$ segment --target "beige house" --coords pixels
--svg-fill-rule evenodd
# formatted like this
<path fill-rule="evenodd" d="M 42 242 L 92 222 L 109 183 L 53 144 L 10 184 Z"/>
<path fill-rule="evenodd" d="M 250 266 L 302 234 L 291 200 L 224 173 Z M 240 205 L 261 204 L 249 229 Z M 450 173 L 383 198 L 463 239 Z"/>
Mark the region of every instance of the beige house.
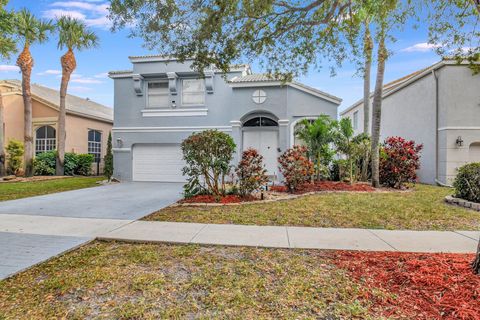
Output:
<path fill-rule="evenodd" d="M 66 152 L 89 153 L 94 155 L 97 161 L 102 162 L 106 151 L 106 143 L 113 124 L 113 109 L 94 102 L 90 100 L 67 94 L 66 103 Z M 31 84 L 33 111 L 33 129 L 34 149 L 36 154 L 56 149 L 57 141 L 57 127 L 59 103 L 59 91 L 36 84 Z M 4 122 L 1 127 L 4 131 L 6 144 L 12 139 L 24 141 L 24 107 L 21 86 L 21 82 L 17 80 L 2 80 L 0 84 L 0 93 L 3 97 L 4 111 Z"/>

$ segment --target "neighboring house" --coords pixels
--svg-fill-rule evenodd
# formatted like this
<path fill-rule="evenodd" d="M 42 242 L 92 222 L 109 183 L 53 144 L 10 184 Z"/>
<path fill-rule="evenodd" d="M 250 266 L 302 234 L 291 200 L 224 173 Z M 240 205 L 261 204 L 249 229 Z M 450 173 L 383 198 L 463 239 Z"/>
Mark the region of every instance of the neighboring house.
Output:
<path fill-rule="evenodd" d="M 191 60 L 181 63 L 171 58 L 159 56 L 138 56 L 129 58 L 133 65 L 133 70 L 111 72 L 110 77 L 114 79 L 114 159 L 115 177 L 123 180 L 179 182 L 186 181 L 181 172 L 184 165 L 180 144 L 183 140 L 193 133 L 208 129 L 216 129 L 231 134 L 237 146 L 235 156 L 235 164 L 242 151 L 250 147 L 256 148 L 263 156 L 269 175 L 278 176 L 277 156 L 295 143 L 294 130 L 299 120 L 306 118 L 315 118 L 324 113 L 335 119 L 341 99 L 321 91 L 296 82 L 283 84 L 264 75 L 252 73 L 248 65 L 233 66 L 227 74 L 207 69 L 202 77 L 191 69 Z"/>
<path fill-rule="evenodd" d="M 113 123 L 113 109 L 89 100 L 67 94 L 66 103 L 66 152 L 85 153 L 93 154 L 98 161 L 102 162 L 106 151 L 106 142 Z M 32 101 L 34 150 L 36 154 L 57 149 L 57 126 L 60 95 L 59 91 L 35 84 L 31 84 Z M 24 107 L 21 84 L 19 80 L 2 80 L 0 84 L 0 92 L 3 98 L 4 108 L 4 122 L 3 126 L 6 144 L 11 139 L 24 141 Z"/>
<path fill-rule="evenodd" d="M 445 60 L 392 82 L 384 86 L 381 126 L 381 141 L 390 136 L 400 136 L 423 144 L 424 148 L 421 154 L 421 167 L 418 173 L 420 182 L 431 184 L 452 184 L 457 168 L 468 162 L 480 162 L 480 75 L 474 75 L 467 65 Z M 341 117 L 348 117 L 352 119 L 356 134 L 361 133 L 363 129 L 363 101 L 359 101 L 341 113 Z"/>

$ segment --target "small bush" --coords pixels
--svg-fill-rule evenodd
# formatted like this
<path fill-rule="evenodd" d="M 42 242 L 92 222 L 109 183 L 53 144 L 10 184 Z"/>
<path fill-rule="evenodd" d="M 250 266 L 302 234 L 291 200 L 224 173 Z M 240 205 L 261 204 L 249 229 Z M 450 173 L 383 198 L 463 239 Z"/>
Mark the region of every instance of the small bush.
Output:
<path fill-rule="evenodd" d="M 399 189 L 405 186 L 406 183 L 411 182 L 416 182 L 416 172 L 420 167 L 420 157 L 419 153 L 423 149 L 423 145 L 416 145 L 414 141 L 408 141 L 400 137 L 390 137 L 385 140 L 380 156 L 380 182 L 386 186 Z"/>
<path fill-rule="evenodd" d="M 307 147 L 295 145 L 294 147 L 286 150 L 278 159 L 280 166 L 280 170 L 283 175 L 285 180 L 285 184 L 291 192 L 295 191 L 299 186 L 310 179 L 314 172 L 314 169 L 312 161 L 310 161 L 307 155 Z"/>
<path fill-rule="evenodd" d="M 78 155 L 74 153 L 65 153 L 64 162 L 64 175 L 67 175 L 72 176 L 75 174 L 75 170 L 77 169 L 79 161 L 79 155 Z"/>
<path fill-rule="evenodd" d="M 39 153 L 33 160 L 33 165 L 34 175 L 55 175 L 56 153 L 55 151 L 50 151 L 48 152 Z"/>
<path fill-rule="evenodd" d="M 469 201 L 480 203 L 480 163 L 471 163 L 463 166 L 458 169 L 458 172 L 453 184 L 455 191 L 455 196 Z"/>
<path fill-rule="evenodd" d="M 263 161 L 263 156 L 258 153 L 258 151 L 252 148 L 249 148 L 242 153 L 242 157 L 236 169 L 236 173 L 239 180 L 239 191 L 242 196 L 250 195 L 253 192 L 258 190 L 268 182 L 268 178 L 266 174 L 266 170 Z"/>
<path fill-rule="evenodd" d="M 77 165 L 75 169 L 75 174 L 82 175 L 86 176 L 91 175 L 92 167 L 92 165 L 94 161 L 94 155 L 90 154 L 78 154 L 77 157 Z"/>
<path fill-rule="evenodd" d="M 93 162 L 93 155 L 85 154 L 65 153 L 64 174 L 73 176 L 74 175 L 89 175 L 91 172 L 91 165 Z M 44 152 L 37 155 L 36 156 L 33 162 L 35 175 L 55 175 L 56 155 L 56 151 L 50 151 L 48 152 Z"/>
<path fill-rule="evenodd" d="M 21 170 L 23 162 L 24 148 L 23 143 L 17 140 L 11 139 L 6 148 L 7 170 L 8 174 L 18 175 Z"/>
<path fill-rule="evenodd" d="M 186 197 L 204 193 L 211 194 L 217 196 L 225 195 L 225 178 L 230 172 L 233 155 L 235 148 L 235 144 L 231 136 L 217 130 L 207 130 L 202 132 L 193 134 L 182 142 L 183 159 L 187 162 L 183 170 L 183 174 L 188 176 L 188 181 L 184 188 Z"/>

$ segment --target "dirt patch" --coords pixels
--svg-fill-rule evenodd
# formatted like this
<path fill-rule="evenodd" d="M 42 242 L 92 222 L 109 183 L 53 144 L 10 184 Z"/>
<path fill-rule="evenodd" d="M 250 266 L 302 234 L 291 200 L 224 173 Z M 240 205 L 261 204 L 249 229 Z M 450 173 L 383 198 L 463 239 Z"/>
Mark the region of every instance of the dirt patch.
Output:
<path fill-rule="evenodd" d="M 363 299 L 372 303 L 374 309 L 382 316 L 395 318 L 405 315 L 410 319 L 468 319 L 475 320 L 480 319 L 480 276 L 474 275 L 470 266 L 474 256 L 469 254 L 431 254 L 383 252 L 351 252 L 340 251 L 332 253 L 332 263 L 344 269 L 360 283 L 363 291 Z M 379 290 L 387 294 L 384 295 L 372 294 Z"/>
<path fill-rule="evenodd" d="M 72 176 L 35 176 L 31 177 L 17 177 L 13 179 L 6 181 L 2 179 L 0 179 L 0 183 L 4 183 L 21 182 L 32 182 L 41 181 L 54 180 L 72 178 Z"/>

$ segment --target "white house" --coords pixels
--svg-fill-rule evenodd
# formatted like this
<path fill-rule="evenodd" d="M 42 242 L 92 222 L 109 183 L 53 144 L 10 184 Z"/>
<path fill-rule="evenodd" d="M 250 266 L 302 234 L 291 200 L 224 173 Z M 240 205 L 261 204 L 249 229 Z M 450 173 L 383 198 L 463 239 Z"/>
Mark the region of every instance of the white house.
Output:
<path fill-rule="evenodd" d="M 480 75 L 474 75 L 472 71 L 467 64 L 458 64 L 454 61 L 444 60 L 385 85 L 383 96 L 381 126 L 381 140 L 391 136 L 400 136 L 423 144 L 424 148 L 421 155 L 421 167 L 418 172 L 420 182 L 431 184 L 451 184 L 456 174 L 457 168 L 468 162 L 480 162 Z M 356 134 L 363 132 L 363 99 L 341 112 L 339 116 L 351 118 Z M 372 114 L 370 109 L 370 118 Z"/>

